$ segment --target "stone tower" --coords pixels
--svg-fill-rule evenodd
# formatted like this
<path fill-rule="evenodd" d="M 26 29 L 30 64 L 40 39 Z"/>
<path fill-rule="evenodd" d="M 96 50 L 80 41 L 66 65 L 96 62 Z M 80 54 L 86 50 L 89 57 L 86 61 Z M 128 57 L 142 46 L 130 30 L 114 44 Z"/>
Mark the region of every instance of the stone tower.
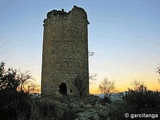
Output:
<path fill-rule="evenodd" d="M 44 21 L 44 28 L 43 47 L 42 66 L 42 70 L 41 91 L 42 97 L 48 97 L 66 95 L 78 94 L 78 90 L 75 86 L 74 82 L 77 77 L 77 76 L 81 76 L 81 80 L 83 80 L 83 82 L 82 82 L 85 87 L 84 94 L 89 94 L 89 83 L 88 62 L 88 24 L 87 15 L 83 8 L 81 8 L 74 6 L 72 10 L 68 12 L 66 12 L 62 9 L 61 11 L 53 10 L 47 13 L 47 17 Z"/>

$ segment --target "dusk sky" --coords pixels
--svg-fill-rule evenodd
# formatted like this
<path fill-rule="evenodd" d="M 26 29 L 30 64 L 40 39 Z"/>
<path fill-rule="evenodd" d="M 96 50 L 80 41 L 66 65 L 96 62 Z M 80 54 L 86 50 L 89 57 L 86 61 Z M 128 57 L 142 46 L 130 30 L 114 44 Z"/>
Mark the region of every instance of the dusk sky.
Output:
<path fill-rule="evenodd" d="M 90 85 L 90 89 L 91 93 L 97 93 L 100 81 L 107 77 L 110 80 L 114 80 L 115 82 L 117 91 L 121 92 L 127 90 L 127 87 L 131 87 L 132 81 L 137 80 L 144 81 L 148 88 L 148 89 L 155 90 L 160 89 L 160 85 L 157 80 L 160 76 L 156 73 L 156 69 L 160 64 L 160 0 L 91 0 L 53 0 L 3 0 L 5 1 L 0 0 L 0 7 L 0 61 L 6 62 L 6 68 L 11 67 L 23 71 L 30 70 L 36 81 L 40 84 L 41 78 L 42 53 L 43 35 L 43 20 L 45 19 L 48 12 L 54 9 L 59 10 L 63 9 L 67 12 L 71 10 L 74 5 L 84 8 L 87 13 L 89 22 L 88 31 L 89 51 L 94 52 L 94 56 L 89 57 L 89 71 L 90 75 L 97 74 L 97 81 L 93 84 Z"/>

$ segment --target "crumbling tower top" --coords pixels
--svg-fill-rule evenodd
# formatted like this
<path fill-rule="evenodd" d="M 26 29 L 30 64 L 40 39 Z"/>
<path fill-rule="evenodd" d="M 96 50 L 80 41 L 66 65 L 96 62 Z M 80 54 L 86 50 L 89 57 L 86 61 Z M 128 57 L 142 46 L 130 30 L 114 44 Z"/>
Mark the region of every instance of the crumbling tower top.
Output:
<path fill-rule="evenodd" d="M 48 18 L 44 19 L 44 25 L 48 20 L 52 19 L 50 20 L 60 18 L 64 19 L 62 18 L 72 17 L 76 14 L 80 14 L 82 16 L 80 17 L 86 18 L 87 21 L 86 21 L 88 25 L 89 23 L 87 19 L 87 15 L 84 9 L 80 7 L 74 6 L 71 11 L 67 12 L 63 10 L 65 9 L 59 10 L 55 10 L 55 9 L 47 13 L 47 17 Z"/>

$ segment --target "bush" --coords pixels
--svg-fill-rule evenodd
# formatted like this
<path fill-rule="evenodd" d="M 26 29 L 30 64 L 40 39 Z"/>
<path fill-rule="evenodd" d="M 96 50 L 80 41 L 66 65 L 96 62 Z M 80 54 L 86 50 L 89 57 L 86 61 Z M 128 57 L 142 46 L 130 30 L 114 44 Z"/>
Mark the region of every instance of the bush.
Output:
<path fill-rule="evenodd" d="M 140 114 L 144 113 L 149 114 L 159 114 L 160 117 L 160 92 L 156 91 L 152 91 L 146 89 L 148 88 L 144 87 L 144 85 L 140 85 L 134 89 L 129 89 L 123 94 L 121 94 L 121 99 L 122 100 L 111 103 L 111 108 L 110 113 L 109 115 L 111 119 L 116 120 L 123 120 L 128 119 L 124 117 L 125 113 L 134 114 Z"/>
<path fill-rule="evenodd" d="M 59 102 L 54 100 L 55 99 L 42 99 L 40 102 L 39 106 L 40 112 L 40 116 L 43 118 L 49 118 L 47 119 L 52 118 L 56 119 L 55 118 L 58 120 L 63 116 L 64 112 L 65 106 Z"/>
<path fill-rule="evenodd" d="M 110 97 L 103 97 L 100 101 L 101 104 L 104 105 L 108 103 L 110 104 L 112 102 Z"/>
<path fill-rule="evenodd" d="M 9 89 L 4 89 L 6 90 L 1 90 L 0 93 L 0 118 L 4 118 L 6 120 L 16 120 L 18 119 L 29 120 L 30 115 L 31 111 L 31 108 L 30 99 L 28 95 L 28 94 L 21 92 L 19 92 L 13 91 Z"/>
<path fill-rule="evenodd" d="M 122 100 L 124 101 L 127 106 L 131 106 L 128 108 L 130 108 L 132 109 L 127 112 L 130 112 L 131 110 L 132 113 L 136 111 L 138 113 L 145 112 L 146 114 L 146 112 L 150 113 L 149 112 L 153 113 L 154 110 L 154 112 L 158 111 L 156 112 L 160 111 L 160 93 L 158 92 L 151 91 L 147 90 L 143 91 L 139 91 L 129 90 L 130 91 L 126 92 L 126 94 L 122 96 Z"/>

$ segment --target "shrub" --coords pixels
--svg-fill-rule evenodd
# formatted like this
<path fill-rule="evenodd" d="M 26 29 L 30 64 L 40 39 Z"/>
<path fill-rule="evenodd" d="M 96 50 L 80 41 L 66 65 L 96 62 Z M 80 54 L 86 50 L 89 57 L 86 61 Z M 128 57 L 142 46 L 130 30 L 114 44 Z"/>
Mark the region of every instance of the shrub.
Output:
<path fill-rule="evenodd" d="M 126 94 L 122 96 L 123 103 L 124 102 L 125 102 L 127 106 L 131 106 L 128 108 L 130 108 L 132 109 L 128 111 L 129 113 L 129 111 L 134 112 L 136 111 L 137 113 L 142 112 L 153 112 L 154 109 L 154 113 L 155 112 L 160 110 L 160 94 L 157 90 L 156 92 L 154 91 L 144 90 L 146 91 L 139 91 L 131 90 L 129 89 L 127 93 L 126 91 Z"/>
<path fill-rule="evenodd" d="M 124 115 L 125 113 L 134 114 L 140 114 L 144 113 L 153 114 L 159 114 L 160 116 L 160 92 L 156 91 L 151 91 L 146 89 L 148 88 L 141 84 L 135 87 L 137 89 L 127 89 L 129 90 L 122 94 L 121 95 L 121 101 L 118 101 L 111 103 L 111 108 L 110 113 L 109 115 L 111 119 L 116 120 L 123 120 L 127 119 Z"/>
<path fill-rule="evenodd" d="M 0 93 L 0 118 L 4 118 L 6 120 L 16 120 L 18 119 L 29 120 L 30 115 L 31 111 L 31 108 L 30 99 L 28 95 L 28 94 L 21 92 L 19 92 L 13 91 L 9 89 L 4 89 L 6 90 L 1 90 Z"/>

